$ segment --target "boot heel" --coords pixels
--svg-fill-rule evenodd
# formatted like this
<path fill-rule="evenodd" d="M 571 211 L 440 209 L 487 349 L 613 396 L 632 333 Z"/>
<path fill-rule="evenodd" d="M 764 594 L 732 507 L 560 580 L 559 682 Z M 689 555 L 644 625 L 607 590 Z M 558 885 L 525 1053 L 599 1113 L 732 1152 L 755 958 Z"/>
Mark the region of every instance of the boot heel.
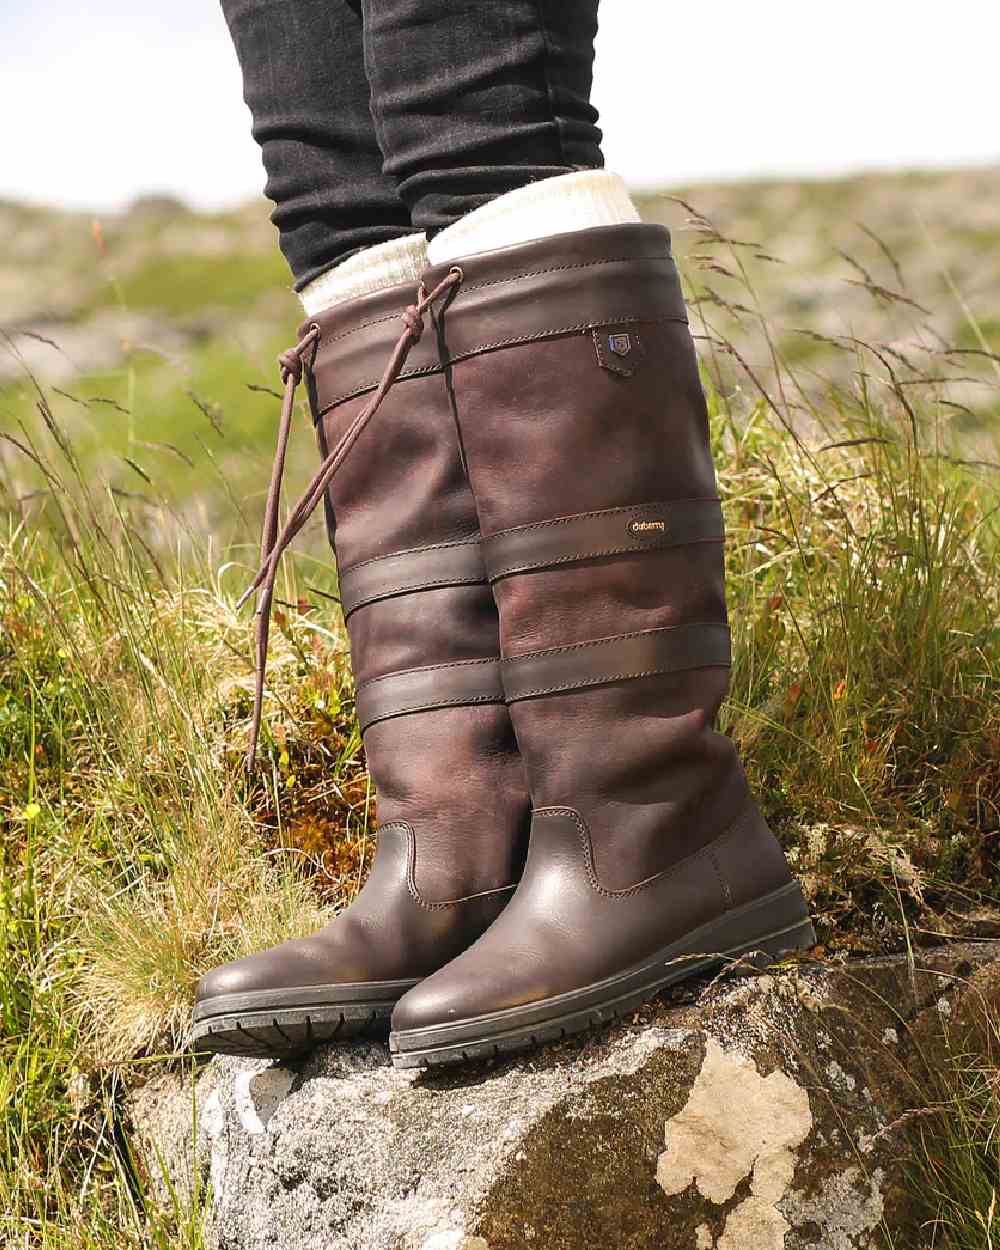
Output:
<path fill-rule="evenodd" d="M 812 948 L 817 940 L 805 899 L 797 882 L 792 882 L 777 891 L 739 909 L 721 922 L 719 928 L 728 929 L 729 943 L 720 951 L 720 962 L 724 965 L 765 968 L 787 955 Z"/>
<path fill-rule="evenodd" d="M 816 934 L 811 921 L 806 920 L 791 928 L 758 940 L 749 946 L 725 953 L 724 962 L 735 966 L 751 966 L 760 970 L 768 968 L 788 955 L 809 949 L 817 943 Z"/>

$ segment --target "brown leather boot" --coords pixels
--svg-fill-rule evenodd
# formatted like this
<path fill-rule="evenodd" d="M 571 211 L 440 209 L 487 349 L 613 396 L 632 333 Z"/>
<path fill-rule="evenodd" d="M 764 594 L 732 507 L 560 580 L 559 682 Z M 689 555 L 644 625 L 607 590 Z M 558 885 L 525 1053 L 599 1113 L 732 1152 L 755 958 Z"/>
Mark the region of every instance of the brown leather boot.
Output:
<path fill-rule="evenodd" d="M 304 328 L 300 345 L 322 452 L 360 428 L 357 418 L 381 403 L 380 430 L 341 463 L 327 495 L 357 690 L 357 709 L 381 818 L 376 855 L 368 881 L 350 908 L 317 933 L 217 968 L 201 978 L 194 1013 L 193 1042 L 199 1049 L 269 1055 L 295 1054 L 322 1040 L 383 1027 L 400 995 L 463 950 L 489 926 L 509 900 L 524 858 L 529 811 L 526 785 L 500 683 L 497 612 L 484 569 L 476 512 L 460 454 L 457 430 L 431 335 L 418 344 L 420 322 L 406 306 L 414 290 L 396 288 L 338 306 Z M 409 356 L 395 383 L 378 378 L 405 322 Z M 278 490 L 273 488 L 273 515 L 264 555 L 273 550 Z M 283 361 L 286 371 L 297 369 L 294 352 Z"/>
<path fill-rule="evenodd" d="M 629 225 L 577 232 L 471 257 L 439 321 L 439 343 L 446 359 L 500 620 L 503 682 L 535 807 L 527 863 L 515 896 L 494 925 L 469 950 L 402 997 L 393 1014 L 390 1046 L 399 1067 L 424 1066 L 517 1050 L 618 1017 L 672 982 L 753 952 L 765 961 L 816 941 L 801 891 L 754 802 L 732 742 L 712 727 L 729 681 L 730 645 L 724 594 L 723 525 L 708 437 L 707 414 L 668 233 L 657 226 Z"/>

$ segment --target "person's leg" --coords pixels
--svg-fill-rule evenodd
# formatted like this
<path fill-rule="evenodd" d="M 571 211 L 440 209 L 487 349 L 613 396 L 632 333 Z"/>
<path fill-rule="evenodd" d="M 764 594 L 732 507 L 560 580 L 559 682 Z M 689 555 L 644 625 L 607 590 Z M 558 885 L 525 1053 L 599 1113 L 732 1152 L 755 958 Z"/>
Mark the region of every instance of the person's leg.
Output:
<path fill-rule="evenodd" d="M 430 264 L 439 264 L 470 251 L 506 246 L 569 230 L 636 222 L 640 219 L 621 178 L 603 168 L 597 113 L 590 99 L 599 0 L 363 0 L 365 55 L 375 129 L 387 172 L 395 181 L 415 225 L 426 233 Z"/>
<path fill-rule="evenodd" d="M 299 291 L 309 320 L 297 348 L 282 357 L 287 389 L 281 429 L 288 430 L 295 381 L 305 371 L 322 454 L 339 445 L 372 403 L 383 403 L 378 440 L 345 463 L 325 495 L 356 684 L 358 717 L 378 798 L 380 822 L 375 861 L 359 897 L 323 930 L 209 971 L 198 986 L 191 1039 L 201 1049 L 273 1055 L 300 1053 L 318 1041 L 385 1026 L 394 1001 L 407 989 L 472 943 L 503 909 L 520 872 L 527 828 L 527 790 L 500 684 L 497 612 L 481 557 L 476 510 L 465 473 L 445 378 L 436 366 L 432 335 L 413 354 L 399 387 L 384 395 L 376 382 L 404 324 L 408 327 L 426 248 L 421 232 L 370 243 L 318 274 L 314 271 L 349 242 L 332 194 L 361 196 L 349 209 L 360 226 L 373 225 L 372 204 L 392 197 L 374 166 L 376 145 L 360 111 L 359 40 L 345 65 L 342 46 L 318 46 L 323 9 L 349 16 L 340 2 L 281 4 L 257 1 L 244 26 L 233 11 L 234 30 L 254 68 L 247 95 L 259 110 L 273 83 L 286 76 L 315 132 L 307 145 L 285 141 L 277 110 L 261 127 L 285 249 L 299 277 L 314 275 Z M 294 62 L 284 65 L 286 31 L 276 16 L 283 7 L 316 23 L 314 44 L 303 50 L 305 76 L 300 82 Z M 321 100 L 323 81 L 344 71 L 355 85 L 344 98 L 362 153 L 343 147 L 343 118 L 331 118 Z M 258 663 L 265 650 L 269 589 L 258 599 Z M 264 551 L 271 550 L 278 513 L 269 507 Z M 280 436 L 271 500 L 278 500 L 283 441 Z M 289 205 L 301 191 L 300 230 Z"/>
<path fill-rule="evenodd" d="M 415 227 L 390 175 L 386 175 L 369 108 L 369 86 L 364 69 L 360 0 L 220 0 L 243 74 L 244 96 L 251 113 L 253 134 L 260 146 L 267 177 L 265 193 L 275 204 L 272 218 L 299 292 L 323 273 L 364 248 L 413 235 Z"/>
<path fill-rule="evenodd" d="M 394 181 L 416 227 L 427 232 L 428 238 L 495 198 L 530 183 L 580 169 L 600 169 L 603 165 L 596 111 L 590 101 L 597 0 L 363 0 L 365 67 L 371 87 L 375 130 L 384 155 L 384 170 Z"/>

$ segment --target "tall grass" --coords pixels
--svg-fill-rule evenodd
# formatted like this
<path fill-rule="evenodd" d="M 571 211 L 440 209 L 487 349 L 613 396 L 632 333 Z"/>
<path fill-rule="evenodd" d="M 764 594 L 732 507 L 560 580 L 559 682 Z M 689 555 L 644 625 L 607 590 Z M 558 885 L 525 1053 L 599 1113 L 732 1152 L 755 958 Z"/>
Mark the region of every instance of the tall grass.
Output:
<path fill-rule="evenodd" d="M 129 1142 L 123 1092 L 155 1064 L 177 1063 L 196 977 L 216 962 L 315 927 L 358 888 L 369 859 L 372 811 L 332 570 L 312 555 L 285 562 L 272 648 L 261 773 L 248 779 L 240 767 L 251 706 L 250 622 L 233 610 L 252 561 L 257 502 L 227 477 L 235 422 L 220 421 L 209 391 L 183 401 L 192 422 L 211 425 L 216 473 L 197 470 L 195 426 L 188 441 L 153 430 L 165 375 L 141 370 L 119 377 L 121 455 L 109 471 L 103 407 L 33 385 L 5 410 L 0 598 L 0 1243 L 93 1250 L 114 1245 L 200 1247 L 202 1193 L 156 1208 Z M 952 435 L 947 383 L 926 360 L 922 371 L 900 363 L 898 346 L 837 343 L 858 356 L 855 385 L 825 388 L 780 355 L 746 290 L 739 310 L 706 284 L 715 258 L 690 275 L 728 529 L 729 600 L 737 661 L 724 726 L 738 741 L 760 797 L 810 895 L 827 950 L 895 950 L 1000 924 L 996 902 L 1000 796 L 1000 471 L 965 454 Z M 758 318 L 764 361 L 748 361 L 726 334 L 730 317 Z M 699 218 L 694 223 L 731 275 L 743 273 L 742 249 Z M 974 1201 L 952 1170 L 938 1169 L 935 1182 L 959 1211 Z M 173 445 L 172 474 L 151 471 L 149 446 Z M 985 1176 L 992 1146 L 968 1134 L 970 1158 Z M 955 1094 L 974 1116 L 984 1084 Z"/>
<path fill-rule="evenodd" d="M 22 427 L 9 442 L 44 480 L 44 490 L 6 520 L 0 543 L 0 1224 L 0 1244 L 28 1239 L 41 1245 L 199 1245 L 200 1223 L 189 1210 L 150 1215 L 122 1118 L 123 1080 L 142 1076 L 133 1058 L 176 1054 L 186 1031 L 194 982 L 214 963 L 320 925 L 335 902 L 356 887 L 367 855 L 368 792 L 341 627 L 313 621 L 291 566 L 282 591 L 270 677 L 264 771 L 250 780 L 239 767 L 252 685 L 246 623 L 233 610 L 244 566 L 193 533 L 178 541 L 183 557 L 158 543 L 148 498 L 138 505 L 92 483 L 42 390 L 37 391 L 42 435 Z"/>

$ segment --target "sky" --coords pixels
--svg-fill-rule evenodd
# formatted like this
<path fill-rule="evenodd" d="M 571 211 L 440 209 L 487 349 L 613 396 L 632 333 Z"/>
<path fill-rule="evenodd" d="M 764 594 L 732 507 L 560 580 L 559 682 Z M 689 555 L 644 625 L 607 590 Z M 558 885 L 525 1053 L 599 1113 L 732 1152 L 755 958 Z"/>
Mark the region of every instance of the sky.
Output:
<path fill-rule="evenodd" d="M 602 0 L 593 98 L 601 112 L 606 162 L 637 188 L 758 175 L 819 175 L 873 168 L 926 167 L 1000 161 L 996 51 L 1000 43 L 1000 4 L 995 0 L 958 0 L 935 6 L 924 0 L 764 0 L 753 5 L 746 0 Z M 226 205 L 260 194 L 264 179 L 242 98 L 239 72 L 217 0 L 164 0 L 144 5 L 133 0 L 0 0 L 0 195 L 101 211 L 119 207 L 140 193 L 169 192 L 205 208 Z"/>

